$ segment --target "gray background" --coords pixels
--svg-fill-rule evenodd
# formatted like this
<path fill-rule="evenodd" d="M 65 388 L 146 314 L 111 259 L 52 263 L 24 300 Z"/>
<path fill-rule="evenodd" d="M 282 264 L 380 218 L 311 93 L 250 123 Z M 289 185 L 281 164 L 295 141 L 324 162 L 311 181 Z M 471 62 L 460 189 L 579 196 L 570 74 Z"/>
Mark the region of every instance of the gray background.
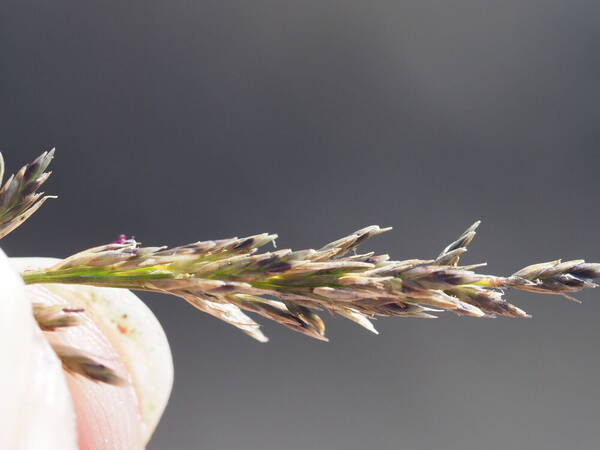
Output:
<path fill-rule="evenodd" d="M 147 244 L 171 244 L 264 232 L 278 232 L 280 247 L 314 247 L 368 224 L 393 225 L 396 230 L 365 245 L 398 258 L 431 257 L 475 219 L 485 220 L 466 262 L 489 261 L 489 273 L 507 274 L 529 263 L 564 257 L 600 261 L 599 164 L 599 7 L 597 1 L 257 1 L 3 1 L 0 10 L 0 89 L 1 147 L 12 169 L 56 145 L 55 173 L 46 190 L 61 195 L 1 245 L 9 254 L 61 256 L 128 232 Z M 592 291 L 580 295 L 584 305 L 571 304 L 557 297 L 512 292 L 508 297 L 534 315 L 533 320 L 478 320 L 445 315 L 438 320 L 380 319 L 378 337 L 340 319 L 328 319 L 328 345 L 266 323 L 264 328 L 272 340 L 266 346 L 170 297 L 142 295 L 163 323 L 172 345 L 176 367 L 176 389 L 150 449 L 271 450 L 594 450 L 600 446 L 599 294 Z"/>

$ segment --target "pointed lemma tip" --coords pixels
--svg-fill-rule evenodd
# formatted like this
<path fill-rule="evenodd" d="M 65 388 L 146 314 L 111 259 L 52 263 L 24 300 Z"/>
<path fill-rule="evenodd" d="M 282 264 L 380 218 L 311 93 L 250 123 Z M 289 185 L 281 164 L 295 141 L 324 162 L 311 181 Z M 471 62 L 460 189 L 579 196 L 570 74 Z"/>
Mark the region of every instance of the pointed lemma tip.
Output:
<path fill-rule="evenodd" d="M 376 335 L 377 335 L 381 334 L 379 332 L 370 321 L 367 323 L 365 323 L 359 322 L 359 326 L 360 325 L 365 329 Z"/>
<path fill-rule="evenodd" d="M 564 293 L 559 294 L 564 298 L 574 303 L 581 304 L 584 302 L 572 296 L 568 295 Z"/>
<path fill-rule="evenodd" d="M 329 338 L 322 334 L 316 333 L 307 334 L 307 335 L 319 341 L 325 342 L 329 342 Z M 304 334 L 306 334 L 305 332 Z"/>
<path fill-rule="evenodd" d="M 246 330 L 242 330 L 243 332 L 257 341 L 261 343 L 265 343 L 269 342 L 269 338 L 265 335 L 259 330 L 252 330 L 254 331 Z"/>

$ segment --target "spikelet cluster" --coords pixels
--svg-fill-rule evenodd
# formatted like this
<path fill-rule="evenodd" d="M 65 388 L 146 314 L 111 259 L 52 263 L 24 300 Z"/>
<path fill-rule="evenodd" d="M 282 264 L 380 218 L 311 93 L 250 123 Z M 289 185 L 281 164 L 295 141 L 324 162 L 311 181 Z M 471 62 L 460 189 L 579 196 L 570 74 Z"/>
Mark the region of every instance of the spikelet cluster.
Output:
<path fill-rule="evenodd" d="M 319 314 L 325 312 L 346 318 L 377 334 L 372 321 L 379 316 L 434 318 L 436 312 L 447 311 L 464 316 L 525 318 L 529 315 L 503 298 L 503 291 L 509 288 L 541 293 L 561 295 L 576 302 L 571 293 L 597 286 L 596 281 L 600 276 L 600 265 L 579 260 L 563 262 L 559 260 L 528 266 L 507 277 L 488 275 L 475 272 L 486 264 L 460 265 L 460 259 L 475 236 L 477 221 L 433 259 L 392 260 L 386 255 L 355 252 L 360 243 L 391 229 L 369 226 L 319 248 L 296 251 L 286 249 L 259 253 L 259 248 L 276 241 L 277 235 L 266 233 L 243 238 L 203 241 L 173 248 L 159 247 L 144 247 L 134 240 L 121 237 L 119 241 L 82 251 L 45 270 L 24 272 L 20 275 L 27 284 L 46 283 L 62 283 L 133 289 L 166 293 L 182 298 L 198 309 L 235 326 L 259 341 L 267 341 L 259 326 L 247 313 L 263 316 L 293 330 L 317 339 L 326 340 L 324 323 Z M 25 222 L 49 197 L 37 192 L 50 175 L 46 170 L 53 157 L 54 150 L 43 154 L 8 179 L 0 189 L 0 239 Z M 51 344 L 66 370 L 98 382 L 121 385 L 126 382 L 113 370 L 75 348 Z M 62 306 L 49 306 L 33 303 L 32 313 L 42 331 L 51 332 L 81 324 L 81 310 Z M 0 184 L 4 174 L 4 164 L 0 153 Z"/>
<path fill-rule="evenodd" d="M 22 167 L 16 174 L 11 176 L 0 188 L 0 239 L 7 235 L 23 223 L 36 211 L 40 208 L 45 201 L 54 196 L 44 196 L 44 194 L 37 191 L 48 178 L 52 172 L 45 172 L 54 155 L 54 150 L 42 154 L 32 162 Z M 0 153 L 0 183 L 2 182 L 4 173 L 4 161 Z"/>
<path fill-rule="evenodd" d="M 433 259 L 391 260 L 388 255 L 356 254 L 357 245 L 390 229 L 377 226 L 369 226 L 319 248 L 296 251 L 287 249 L 258 253 L 259 248 L 274 241 L 278 235 L 262 234 L 241 238 L 197 242 L 176 248 L 144 247 L 134 240 L 125 240 L 82 251 L 43 271 L 22 273 L 23 279 L 28 283 L 68 283 L 127 288 L 166 293 L 180 297 L 199 309 L 235 326 L 260 341 L 267 341 L 256 322 L 244 312 L 257 314 L 310 337 L 325 340 L 325 325 L 318 313 L 325 311 L 351 320 L 376 333 L 372 320 L 378 316 L 433 318 L 438 311 L 449 311 L 464 316 L 526 318 L 527 313 L 504 299 L 501 293 L 507 288 L 562 295 L 595 286 L 594 279 L 600 277 L 600 264 L 590 264 L 580 260 L 565 262 L 555 261 L 527 267 L 506 278 L 474 272 L 484 264 L 459 266 L 460 258 L 476 235 L 477 221 Z"/>

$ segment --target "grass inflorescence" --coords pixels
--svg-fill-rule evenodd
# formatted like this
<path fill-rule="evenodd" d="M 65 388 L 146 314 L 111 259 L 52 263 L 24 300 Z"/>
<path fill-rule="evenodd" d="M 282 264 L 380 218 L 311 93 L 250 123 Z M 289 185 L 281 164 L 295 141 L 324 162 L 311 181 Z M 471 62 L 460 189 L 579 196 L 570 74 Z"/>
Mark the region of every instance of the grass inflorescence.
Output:
<path fill-rule="evenodd" d="M 325 340 L 325 325 L 318 313 L 325 312 L 344 317 L 376 333 L 372 320 L 380 316 L 434 318 L 436 313 L 446 310 L 463 316 L 525 318 L 529 315 L 503 298 L 504 289 L 513 289 L 560 295 L 572 300 L 571 293 L 597 286 L 595 279 L 600 278 L 600 265 L 578 260 L 563 262 L 559 260 L 528 266 L 507 277 L 487 275 L 475 271 L 486 264 L 460 265 L 460 259 L 475 236 L 477 221 L 433 259 L 392 260 L 388 255 L 355 252 L 360 243 L 391 229 L 369 226 L 317 249 L 295 251 L 287 249 L 259 253 L 258 249 L 275 241 L 277 235 L 264 233 L 243 238 L 202 241 L 178 247 L 144 247 L 134 240 L 121 236 L 118 241 L 82 251 L 47 269 L 23 272 L 21 276 L 26 284 L 49 283 L 75 284 L 154 291 L 178 296 L 199 309 L 237 327 L 259 341 L 267 341 L 256 322 L 244 312 L 254 313 L 316 339 Z M 45 153 L 10 177 L 0 189 L 0 238 L 11 232 L 33 214 L 49 197 L 37 192 L 50 174 L 46 170 L 55 152 Z M 53 346 L 65 369 L 97 381 L 114 384 L 124 383 L 111 369 L 73 348 Z M 33 304 L 33 315 L 42 330 L 51 332 L 80 324 L 79 310 Z M 0 154 L 0 183 L 4 172 L 4 164 Z"/>
<path fill-rule="evenodd" d="M 47 199 L 56 197 L 50 196 L 46 196 L 38 190 L 50 176 L 51 172 L 45 172 L 54 155 L 54 150 L 42 154 L 32 162 L 24 166 L 7 180 L 0 189 L 0 239 L 7 235 L 27 220 Z M 0 183 L 2 182 L 4 171 L 4 161 L 0 153 Z"/>
<path fill-rule="evenodd" d="M 22 273 L 25 283 L 62 283 L 125 288 L 167 293 L 184 299 L 197 308 L 233 325 L 260 341 L 267 341 L 256 323 L 242 311 L 258 314 L 311 337 L 325 340 L 325 326 L 317 312 L 324 311 L 347 318 L 376 333 L 371 320 L 379 316 L 431 318 L 439 311 L 450 311 L 462 316 L 528 318 L 527 313 L 503 299 L 502 290 L 507 288 L 562 295 L 597 285 L 593 280 L 600 277 L 600 264 L 590 264 L 580 260 L 565 262 L 556 261 L 529 266 L 508 277 L 488 275 L 474 272 L 485 264 L 459 265 L 460 258 L 475 235 L 478 221 L 433 259 L 391 260 L 388 255 L 356 254 L 357 245 L 390 229 L 370 225 L 320 248 L 295 251 L 287 249 L 258 253 L 259 248 L 275 241 L 277 235 L 267 233 L 247 237 L 198 242 L 175 248 L 157 247 L 143 247 L 135 240 L 125 240 L 82 251 L 45 270 Z"/>

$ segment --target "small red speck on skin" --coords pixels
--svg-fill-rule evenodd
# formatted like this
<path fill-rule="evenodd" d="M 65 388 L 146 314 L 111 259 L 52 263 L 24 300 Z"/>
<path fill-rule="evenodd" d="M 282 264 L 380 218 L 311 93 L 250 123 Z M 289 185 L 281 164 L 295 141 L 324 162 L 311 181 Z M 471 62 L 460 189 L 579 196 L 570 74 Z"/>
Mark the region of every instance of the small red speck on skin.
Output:
<path fill-rule="evenodd" d="M 126 334 L 128 330 L 127 329 L 127 328 L 120 324 L 118 324 L 117 327 L 118 331 L 122 334 Z"/>

